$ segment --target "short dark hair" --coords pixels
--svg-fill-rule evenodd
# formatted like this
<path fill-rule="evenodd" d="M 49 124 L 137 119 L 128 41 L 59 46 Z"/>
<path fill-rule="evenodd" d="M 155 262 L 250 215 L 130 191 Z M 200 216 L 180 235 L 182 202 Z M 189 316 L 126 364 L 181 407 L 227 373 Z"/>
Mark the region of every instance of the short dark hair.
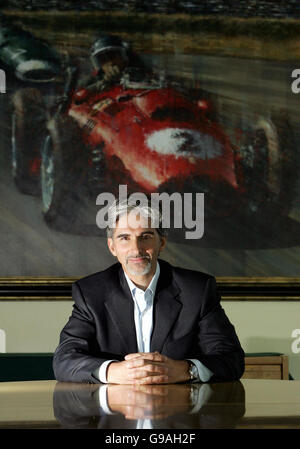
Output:
<path fill-rule="evenodd" d="M 162 227 L 162 216 L 160 210 L 150 205 L 138 204 L 140 205 L 129 203 L 127 199 L 122 201 L 116 200 L 111 205 L 108 210 L 108 225 L 106 229 L 107 237 L 112 238 L 113 236 L 113 231 L 120 216 L 126 214 L 127 214 L 133 210 L 135 210 L 140 213 L 140 215 L 147 218 L 151 218 L 152 222 L 154 221 L 154 226 L 158 233 L 160 237 L 167 237 L 167 230 Z"/>

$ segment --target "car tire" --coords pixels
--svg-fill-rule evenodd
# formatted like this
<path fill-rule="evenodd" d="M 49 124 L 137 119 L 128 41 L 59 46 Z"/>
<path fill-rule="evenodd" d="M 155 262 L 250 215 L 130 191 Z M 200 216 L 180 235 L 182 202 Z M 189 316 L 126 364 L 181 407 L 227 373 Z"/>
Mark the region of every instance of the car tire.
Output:
<path fill-rule="evenodd" d="M 12 170 L 12 175 L 16 186 L 21 193 L 32 195 L 39 195 L 39 176 L 40 154 L 39 152 L 41 143 L 44 137 L 46 119 L 45 108 L 41 94 L 38 89 L 30 88 L 25 88 L 17 91 L 12 98 L 13 109 L 12 116 L 11 144 Z"/>
<path fill-rule="evenodd" d="M 250 214 L 284 215 L 288 212 L 291 206 L 295 184 L 296 176 L 294 151 L 295 147 L 293 133 L 285 113 L 268 115 L 268 117 L 259 115 L 252 125 L 242 126 L 241 133 L 241 140 L 236 153 L 236 173 L 239 186 L 245 191 L 246 208 Z"/>
<path fill-rule="evenodd" d="M 75 123 L 70 117 L 58 115 L 50 120 L 47 125 L 48 132 L 44 140 L 41 150 L 41 172 L 40 176 L 41 184 L 42 210 L 45 221 L 52 228 L 65 232 L 71 231 L 73 227 L 77 217 L 80 205 L 80 198 L 81 188 L 84 184 L 83 177 L 83 160 L 82 156 L 84 152 L 78 128 Z"/>

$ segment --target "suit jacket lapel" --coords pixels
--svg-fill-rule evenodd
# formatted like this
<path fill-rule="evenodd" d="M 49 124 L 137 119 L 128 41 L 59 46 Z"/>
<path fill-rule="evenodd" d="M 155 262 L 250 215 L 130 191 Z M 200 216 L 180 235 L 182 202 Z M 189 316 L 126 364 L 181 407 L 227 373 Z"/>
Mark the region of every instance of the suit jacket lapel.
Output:
<path fill-rule="evenodd" d="M 153 322 L 153 329 L 150 347 L 151 352 L 157 351 L 161 352 L 166 339 L 173 326 L 176 321 L 182 307 L 182 303 L 177 298 L 180 292 L 180 290 L 173 280 L 171 269 L 171 266 L 167 263 L 161 260 L 159 260 L 161 271 L 156 290 L 155 301 L 154 299 Z"/>
<path fill-rule="evenodd" d="M 166 339 L 176 321 L 182 307 L 182 303 L 177 298 L 180 292 L 180 290 L 174 281 L 172 275 L 172 268 L 166 261 L 159 260 L 161 270 L 156 289 L 153 312 L 153 328 L 150 347 L 151 352 L 157 351 L 161 352 Z M 105 305 L 116 327 L 124 347 L 125 353 L 133 353 L 138 352 L 134 318 L 134 302 L 121 265 L 120 266 L 119 273 L 115 283 L 113 283 L 110 298 L 106 301 Z"/>
<path fill-rule="evenodd" d="M 118 279 L 116 279 L 116 283 L 112 285 L 112 289 L 110 299 L 106 301 L 105 305 L 115 325 L 121 339 L 126 353 L 134 353 L 138 351 L 137 345 L 137 341 L 134 318 L 134 304 L 130 290 L 127 281 L 126 281 L 122 267 L 120 266 Z"/>

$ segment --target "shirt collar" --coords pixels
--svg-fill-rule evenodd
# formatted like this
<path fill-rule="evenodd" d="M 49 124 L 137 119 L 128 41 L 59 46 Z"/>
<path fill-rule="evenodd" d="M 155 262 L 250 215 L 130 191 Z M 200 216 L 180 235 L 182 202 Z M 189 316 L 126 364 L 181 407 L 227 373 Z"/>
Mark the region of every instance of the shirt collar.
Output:
<path fill-rule="evenodd" d="M 157 284 L 160 272 L 160 268 L 158 260 L 155 273 L 150 282 L 150 283 L 144 293 L 146 293 L 149 289 L 154 297 L 156 289 Z M 126 279 L 132 295 L 133 293 L 134 295 L 134 290 L 140 288 L 133 283 L 124 270 L 123 270 Z"/>

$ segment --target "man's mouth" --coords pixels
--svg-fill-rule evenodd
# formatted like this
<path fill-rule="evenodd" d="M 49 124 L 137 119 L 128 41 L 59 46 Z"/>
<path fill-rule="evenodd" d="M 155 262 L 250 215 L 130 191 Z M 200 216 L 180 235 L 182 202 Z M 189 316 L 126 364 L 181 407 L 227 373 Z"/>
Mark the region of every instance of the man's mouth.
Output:
<path fill-rule="evenodd" d="M 139 263 L 145 261 L 149 261 L 149 257 L 143 256 L 145 257 L 141 256 L 140 257 L 136 257 L 132 258 L 130 256 L 127 260 L 134 263 Z"/>

